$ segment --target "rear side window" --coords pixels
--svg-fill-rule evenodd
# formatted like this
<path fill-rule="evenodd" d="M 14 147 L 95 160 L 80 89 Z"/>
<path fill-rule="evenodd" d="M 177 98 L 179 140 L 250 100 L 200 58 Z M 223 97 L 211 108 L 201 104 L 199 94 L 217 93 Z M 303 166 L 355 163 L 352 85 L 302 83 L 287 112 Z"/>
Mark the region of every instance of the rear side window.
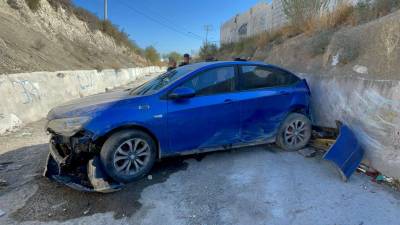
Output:
<path fill-rule="evenodd" d="M 213 69 L 200 73 L 191 79 L 185 82 L 182 86 L 191 88 L 195 90 L 197 95 L 201 96 L 202 95 L 210 95 L 230 92 L 234 91 L 235 87 L 235 68 L 230 66 L 231 67 L 222 67 Z"/>
<path fill-rule="evenodd" d="M 243 90 L 248 90 L 266 88 L 278 87 L 285 86 L 289 86 L 297 83 L 300 79 L 292 74 L 286 72 L 278 69 L 260 66 L 241 66 L 241 72 L 240 76 L 241 88 Z"/>

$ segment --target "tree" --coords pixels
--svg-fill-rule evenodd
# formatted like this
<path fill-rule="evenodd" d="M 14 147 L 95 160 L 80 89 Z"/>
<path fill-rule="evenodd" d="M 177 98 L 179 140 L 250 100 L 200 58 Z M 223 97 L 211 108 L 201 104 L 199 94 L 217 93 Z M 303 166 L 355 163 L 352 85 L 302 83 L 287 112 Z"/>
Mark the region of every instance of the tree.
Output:
<path fill-rule="evenodd" d="M 144 52 L 145 58 L 151 62 L 152 64 L 156 64 L 160 63 L 160 55 L 156 49 L 152 46 L 149 46 L 145 48 Z"/>
<path fill-rule="evenodd" d="M 202 47 L 200 49 L 199 55 L 200 59 L 204 60 L 215 59 L 218 53 L 218 48 L 216 44 L 208 43 L 204 43 Z"/>
<path fill-rule="evenodd" d="M 330 0 L 282 0 L 282 4 L 284 12 L 288 19 L 292 24 L 293 25 L 300 25 L 304 24 L 309 20 L 314 18 L 320 14 L 321 10 L 327 9 L 328 6 L 330 2 Z"/>
<path fill-rule="evenodd" d="M 165 55 L 164 58 L 168 60 L 170 59 L 176 61 L 174 62 L 178 62 L 182 60 L 182 55 L 179 53 L 174 51 L 172 52 L 171 52 Z"/>

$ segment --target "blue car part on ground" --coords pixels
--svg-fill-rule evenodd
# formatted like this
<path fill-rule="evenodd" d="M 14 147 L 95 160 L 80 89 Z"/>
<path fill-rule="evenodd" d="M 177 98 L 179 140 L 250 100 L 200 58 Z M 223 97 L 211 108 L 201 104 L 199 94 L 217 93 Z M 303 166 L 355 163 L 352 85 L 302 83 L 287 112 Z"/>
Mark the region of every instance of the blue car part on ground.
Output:
<path fill-rule="evenodd" d="M 360 164 L 364 156 L 364 151 L 353 132 L 348 126 L 340 124 L 339 127 L 339 134 L 335 142 L 325 154 L 323 158 L 332 162 L 335 164 L 343 180 L 347 181 L 350 177 L 356 170 Z"/>

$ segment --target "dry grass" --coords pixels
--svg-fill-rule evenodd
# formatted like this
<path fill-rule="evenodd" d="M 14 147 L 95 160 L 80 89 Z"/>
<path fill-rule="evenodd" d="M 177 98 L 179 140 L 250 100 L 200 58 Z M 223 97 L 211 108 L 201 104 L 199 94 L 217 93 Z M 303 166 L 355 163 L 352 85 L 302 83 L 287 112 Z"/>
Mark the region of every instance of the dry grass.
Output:
<path fill-rule="evenodd" d="M 310 46 L 309 52 L 313 56 L 319 55 L 325 53 L 331 37 L 337 30 L 344 26 L 355 26 L 367 22 L 385 15 L 395 10 L 400 8 L 400 0 L 379 0 L 375 1 L 365 0 L 360 2 L 355 6 L 351 5 L 345 1 L 339 4 L 334 11 L 323 13 L 317 13 L 319 10 L 314 10 L 315 12 L 303 18 L 301 24 L 297 21 L 293 20 L 290 24 L 279 29 L 272 31 L 264 32 L 252 37 L 245 38 L 236 43 L 223 44 L 219 50 L 219 55 L 224 56 L 228 55 L 237 57 L 252 56 L 257 49 L 280 44 L 289 39 L 303 33 L 309 36 L 313 37 L 313 42 Z M 344 44 L 344 49 L 348 49 L 347 53 L 342 53 L 345 55 L 343 63 L 348 63 L 358 56 L 357 43 L 348 45 Z M 393 46 L 393 37 L 390 41 L 386 41 L 385 48 L 391 50 L 392 48 L 387 46 Z M 299 10 L 291 10 L 294 18 L 302 8 L 298 6 Z M 303 4 L 301 0 L 297 2 Z"/>
<path fill-rule="evenodd" d="M 36 12 L 40 7 L 40 0 L 25 0 L 26 3 L 31 10 L 32 12 Z"/>
<path fill-rule="evenodd" d="M 336 29 L 343 26 L 348 25 L 352 25 L 354 7 L 346 3 L 343 3 L 337 6 L 336 10 L 331 12 L 323 13 L 321 16 L 310 18 L 306 21 L 304 23 L 301 27 L 303 28 L 300 30 L 308 35 L 313 35 L 314 33 L 329 30 Z"/>

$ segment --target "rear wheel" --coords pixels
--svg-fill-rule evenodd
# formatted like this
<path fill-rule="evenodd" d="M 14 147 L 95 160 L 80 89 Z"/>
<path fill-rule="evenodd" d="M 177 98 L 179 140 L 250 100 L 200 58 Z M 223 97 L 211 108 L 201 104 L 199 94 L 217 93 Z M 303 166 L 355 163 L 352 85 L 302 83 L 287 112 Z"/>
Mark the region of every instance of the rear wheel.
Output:
<path fill-rule="evenodd" d="M 156 145 L 153 139 L 147 134 L 141 131 L 135 130 L 124 130 L 114 134 L 107 140 L 103 146 L 100 154 L 103 165 L 108 175 L 117 181 L 125 183 L 135 181 L 139 179 L 148 173 L 154 164 L 156 157 Z"/>
<path fill-rule="evenodd" d="M 297 113 L 291 113 L 285 120 L 282 124 L 278 132 L 277 140 L 276 141 L 278 146 L 285 150 L 290 151 L 295 151 L 304 148 L 308 143 L 311 137 L 312 128 L 311 127 L 311 123 L 309 119 L 305 115 Z"/>

